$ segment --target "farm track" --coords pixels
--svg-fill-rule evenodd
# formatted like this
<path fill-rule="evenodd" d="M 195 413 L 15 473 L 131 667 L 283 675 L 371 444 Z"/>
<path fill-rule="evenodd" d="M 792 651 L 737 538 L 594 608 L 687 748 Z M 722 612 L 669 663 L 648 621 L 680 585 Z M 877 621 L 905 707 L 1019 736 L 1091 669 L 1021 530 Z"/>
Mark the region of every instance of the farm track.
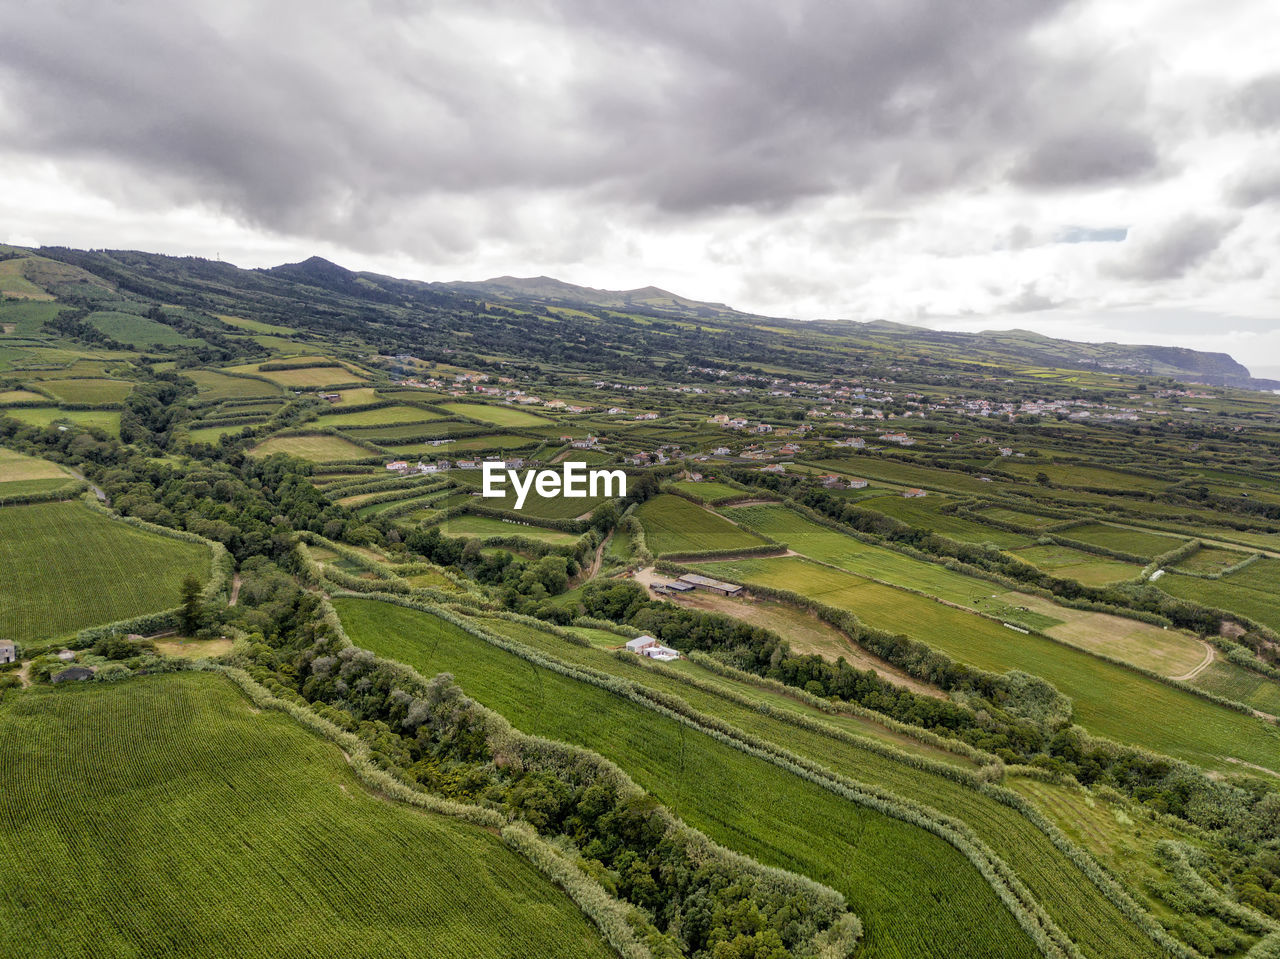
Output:
<path fill-rule="evenodd" d="M 1187 682 L 1195 678 L 1199 675 L 1213 663 L 1215 659 L 1215 652 L 1213 647 L 1206 642 L 1202 641 L 1201 642 L 1205 649 L 1205 656 L 1201 663 L 1183 675 L 1170 677 L 1176 681 L 1180 681 Z"/>

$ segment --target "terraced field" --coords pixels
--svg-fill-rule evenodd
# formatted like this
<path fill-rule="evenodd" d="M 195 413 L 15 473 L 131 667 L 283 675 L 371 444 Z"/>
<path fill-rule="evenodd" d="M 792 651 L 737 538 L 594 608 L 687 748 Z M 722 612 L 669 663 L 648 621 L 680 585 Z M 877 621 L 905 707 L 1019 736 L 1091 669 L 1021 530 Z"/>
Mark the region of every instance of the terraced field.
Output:
<path fill-rule="evenodd" d="M 4 414 L 28 425 L 46 427 L 60 421 L 65 421 L 87 428 L 99 428 L 114 436 L 119 436 L 121 413 L 117 410 L 64 410 L 53 407 L 24 407 L 7 409 Z"/>
<path fill-rule="evenodd" d="M 749 548 L 765 545 L 766 540 L 747 529 L 735 525 L 719 515 L 674 495 L 662 494 L 647 501 L 637 509 L 635 515 L 644 528 L 648 547 L 654 555 L 703 552 L 714 550 Z"/>
<path fill-rule="evenodd" d="M 245 377 L 230 376 L 210 369 L 184 370 L 182 376 L 196 383 L 201 400 L 239 399 L 266 396 L 278 396 L 282 393 L 279 388 L 261 380 Z"/>
<path fill-rule="evenodd" d="M 285 714 L 255 710 L 228 681 L 217 675 L 186 673 L 75 687 L 34 690 L 0 707 L 0 814 L 7 826 L 0 833 L 0 954 L 17 959 L 118 955 L 310 957 L 461 955 L 500 959 L 524 955 L 604 958 L 613 954 L 567 897 L 495 837 L 476 827 L 374 798 L 356 781 L 338 748 L 307 733 Z"/>
<path fill-rule="evenodd" d="M 552 424 L 553 420 L 515 407 L 476 403 L 455 402 L 440 404 L 441 408 L 457 415 L 463 416 L 500 427 L 511 428 L 545 426 Z"/>
<path fill-rule="evenodd" d="M 966 954 L 996 957 L 1037 955 L 1032 945 L 978 874 L 953 848 L 925 831 L 855 805 L 826 790 L 609 692 L 531 665 L 432 616 L 369 600 L 341 600 L 337 604 L 344 625 L 355 644 L 408 664 L 427 675 L 450 671 L 468 694 L 505 715 L 522 730 L 588 747 L 614 761 L 684 820 L 722 843 L 767 863 L 802 872 L 843 892 L 867 928 L 859 956 L 916 959 Z"/>
<path fill-rule="evenodd" d="M 85 379 L 69 378 L 49 381 L 40 384 L 47 390 L 61 403 L 95 405 L 121 403 L 134 387 L 135 383 L 126 380 L 89 378 Z"/>
<path fill-rule="evenodd" d="M 889 495 L 873 497 L 861 503 L 861 507 L 891 516 L 907 524 L 965 542 L 990 543 L 1003 547 L 1013 547 L 1027 544 L 1030 540 L 1027 535 L 1012 532 L 993 526 L 988 526 L 965 517 L 943 512 L 940 508 L 948 501 L 942 497 L 921 499 Z"/>
<path fill-rule="evenodd" d="M 0 507 L 0 635 L 24 642 L 64 636 L 91 625 L 112 622 L 179 605 L 183 577 L 193 573 L 203 582 L 209 579 L 211 557 L 209 548 L 144 531 L 100 515 L 77 501 Z"/>
<path fill-rule="evenodd" d="M 377 454 L 339 437 L 317 434 L 315 435 L 283 436 L 272 437 L 252 448 L 251 453 L 256 456 L 265 456 L 281 452 L 315 462 L 339 462 L 372 458 Z"/>
<path fill-rule="evenodd" d="M 1280 773 L 1280 731 L 1276 727 L 1055 641 L 1015 632 L 995 622 L 914 594 L 797 557 L 779 557 L 696 564 L 707 575 L 793 591 L 852 612 L 868 625 L 923 640 L 961 661 L 998 673 L 1017 668 L 1046 679 L 1073 701 L 1076 721 L 1095 734 L 1134 744 L 1225 771 L 1234 768 L 1230 758 L 1254 763 Z M 1135 722 L 1135 710 L 1140 710 L 1142 723 Z"/>
<path fill-rule="evenodd" d="M 1054 544 L 1032 546 L 1011 550 L 1011 554 L 1056 577 L 1076 580 L 1085 586 L 1100 586 L 1135 578 L 1142 572 L 1140 565 L 1090 553 L 1067 546 Z"/>
<path fill-rule="evenodd" d="M 1087 523 L 1060 531 L 1061 536 L 1089 544 L 1136 555 L 1149 559 L 1169 552 L 1185 544 L 1187 539 L 1119 527 L 1102 523 Z"/>
<path fill-rule="evenodd" d="M 441 533 L 451 536 L 476 537 L 480 538 L 514 536 L 520 536 L 556 545 L 571 545 L 580 538 L 580 534 L 506 521 L 502 519 L 480 515 L 465 514 L 458 516 L 454 516 L 440 524 Z"/>

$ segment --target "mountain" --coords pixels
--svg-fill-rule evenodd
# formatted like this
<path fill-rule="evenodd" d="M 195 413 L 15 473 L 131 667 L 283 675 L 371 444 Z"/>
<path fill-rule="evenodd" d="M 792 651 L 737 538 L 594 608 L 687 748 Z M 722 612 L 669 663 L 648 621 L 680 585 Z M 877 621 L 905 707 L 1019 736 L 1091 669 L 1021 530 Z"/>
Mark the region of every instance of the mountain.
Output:
<path fill-rule="evenodd" d="M 534 302 L 544 305 L 584 305 L 613 309 L 652 311 L 668 315 L 692 318 L 750 317 L 723 304 L 693 300 L 653 286 L 623 291 L 615 291 L 578 286 L 546 276 L 524 277 L 501 276 L 478 282 L 458 281 L 432 284 L 440 288 L 505 302 L 517 301 Z"/>

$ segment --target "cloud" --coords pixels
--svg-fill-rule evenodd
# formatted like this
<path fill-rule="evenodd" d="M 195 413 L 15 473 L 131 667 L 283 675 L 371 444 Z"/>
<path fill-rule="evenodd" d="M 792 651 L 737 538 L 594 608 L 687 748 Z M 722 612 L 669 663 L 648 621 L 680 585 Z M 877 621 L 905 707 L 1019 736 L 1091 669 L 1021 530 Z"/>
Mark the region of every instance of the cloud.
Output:
<path fill-rule="evenodd" d="M 1227 200 L 1235 206 L 1245 208 L 1280 199 L 1280 165 L 1271 162 L 1264 165 L 1250 169 L 1239 175 L 1228 183 L 1225 190 Z"/>
<path fill-rule="evenodd" d="M 1102 127 L 1054 136 L 1040 144 L 1018 161 L 1009 173 L 1013 181 L 1025 187 L 1059 188 L 1097 185 L 1129 181 L 1154 172 L 1159 164 L 1156 146 L 1150 135 L 1134 129 Z"/>
<path fill-rule="evenodd" d="M 1023 313 L 1040 312 L 1054 309 L 1065 305 L 1066 301 L 1053 298 L 1039 291 L 1036 283 L 1032 282 L 1024 285 L 1018 294 L 1004 303 L 1000 308 L 1000 312 L 1015 313 Z"/>
<path fill-rule="evenodd" d="M 1272 73 L 1254 79 L 1239 89 L 1231 99 L 1229 107 L 1237 119 L 1252 126 L 1262 129 L 1272 129 L 1280 127 L 1280 73 Z"/>
<path fill-rule="evenodd" d="M 1107 265 L 1106 271 L 1115 277 L 1149 282 L 1177 279 L 1205 261 L 1222 243 L 1239 222 L 1238 218 L 1225 216 L 1218 217 L 1189 214 L 1153 229 L 1145 229 L 1124 244 L 1126 248 L 1120 258 Z M 1128 250 L 1129 242 L 1134 242 L 1133 248 Z"/>
<path fill-rule="evenodd" d="M 1054 235 L 1054 242 L 1070 244 L 1081 243 L 1112 243 L 1123 242 L 1128 236 L 1128 227 L 1108 227 L 1092 228 L 1080 226 L 1065 226 Z"/>

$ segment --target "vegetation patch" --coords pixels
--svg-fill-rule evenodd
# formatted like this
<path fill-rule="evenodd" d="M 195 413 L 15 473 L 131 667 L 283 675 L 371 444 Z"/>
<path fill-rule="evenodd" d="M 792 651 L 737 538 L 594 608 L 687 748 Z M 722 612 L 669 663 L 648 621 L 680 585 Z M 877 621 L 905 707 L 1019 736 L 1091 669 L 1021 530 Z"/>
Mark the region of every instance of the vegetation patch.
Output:
<path fill-rule="evenodd" d="M 250 452 L 256 456 L 266 456 L 276 453 L 284 453 L 314 462 L 336 462 L 367 459 L 374 455 L 370 451 L 339 437 L 320 434 L 311 435 L 283 436 L 272 437 L 254 447 Z"/>
<path fill-rule="evenodd" d="M 635 515 L 644 528 L 648 547 L 655 555 L 709 552 L 715 550 L 748 549 L 765 545 L 767 540 L 753 532 L 735 525 L 719 515 L 672 494 L 660 494 L 642 504 L 636 511 Z"/>
<path fill-rule="evenodd" d="M 1013 555 L 1054 576 L 1074 580 L 1088 586 L 1100 586 L 1136 578 L 1142 569 L 1134 564 L 1089 553 L 1070 547 L 1057 544 L 1031 546 L 1010 551 Z"/>
<path fill-rule="evenodd" d="M 492 424 L 496 426 L 510 428 L 546 426 L 554 422 L 548 418 L 513 407 L 474 403 L 457 402 L 440 404 L 441 408 L 454 414 Z"/>

